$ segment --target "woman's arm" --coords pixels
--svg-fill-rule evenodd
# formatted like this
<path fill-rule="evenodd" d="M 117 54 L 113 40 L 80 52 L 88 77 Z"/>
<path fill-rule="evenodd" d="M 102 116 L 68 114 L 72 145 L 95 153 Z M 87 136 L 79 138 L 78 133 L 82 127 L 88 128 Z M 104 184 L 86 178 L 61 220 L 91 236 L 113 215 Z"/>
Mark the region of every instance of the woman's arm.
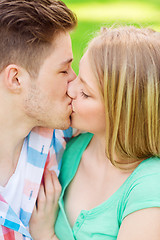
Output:
<path fill-rule="evenodd" d="M 117 239 L 118 240 L 160 240 L 160 208 L 156 207 L 152 208 L 149 208 L 137 211 L 133 213 L 132 213 L 125 217 L 121 225 L 120 230 Z"/>
<path fill-rule="evenodd" d="M 61 190 L 61 186 L 56 175 L 54 171 L 50 171 L 46 170 L 44 176 L 44 184 L 40 186 L 40 188 L 36 204 L 33 211 L 30 221 L 29 227 L 30 233 L 33 239 L 36 240 L 56 240 L 58 239 L 55 234 L 54 229 L 54 225 L 57 217 L 58 209 L 58 200 L 60 196 Z"/>

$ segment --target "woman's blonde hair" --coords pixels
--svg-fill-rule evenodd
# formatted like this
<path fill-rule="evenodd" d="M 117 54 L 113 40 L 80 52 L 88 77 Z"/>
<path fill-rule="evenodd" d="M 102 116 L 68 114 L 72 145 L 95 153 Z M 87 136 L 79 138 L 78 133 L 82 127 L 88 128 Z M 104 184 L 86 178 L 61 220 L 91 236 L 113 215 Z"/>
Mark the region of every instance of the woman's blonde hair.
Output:
<path fill-rule="evenodd" d="M 88 52 L 92 69 L 98 81 L 101 92 L 104 98 L 106 122 L 106 152 L 107 156 L 116 167 L 127 169 L 132 168 L 136 162 L 136 164 L 149 157 L 154 156 L 160 156 L 160 34 L 150 29 L 140 29 L 130 26 L 131 27 L 107 28 L 103 28 L 99 36 L 93 39 L 89 45 Z M 122 161 L 117 161 L 114 157 L 114 153 Z"/>

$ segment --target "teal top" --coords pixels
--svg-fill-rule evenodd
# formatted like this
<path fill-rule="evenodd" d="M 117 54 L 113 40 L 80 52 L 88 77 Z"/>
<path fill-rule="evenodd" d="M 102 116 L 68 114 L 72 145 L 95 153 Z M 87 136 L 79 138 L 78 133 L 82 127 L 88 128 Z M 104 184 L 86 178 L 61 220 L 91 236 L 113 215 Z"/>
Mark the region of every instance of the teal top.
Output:
<path fill-rule="evenodd" d="M 138 166 L 121 186 L 113 195 L 104 202 L 96 207 L 88 211 L 82 210 L 77 219 L 72 229 L 67 219 L 64 208 L 64 203 L 63 199 L 66 188 L 72 180 L 75 175 L 83 153 L 90 141 L 93 135 L 89 133 L 84 133 L 70 140 L 63 156 L 61 172 L 59 178 L 62 185 L 62 192 L 59 201 L 59 206 L 60 208 L 57 220 L 55 226 L 55 233 L 60 240 L 91 240 L 89 239 L 98 240 L 116 240 L 123 219 L 129 214 L 141 209 L 153 207 L 160 207 L 160 158 L 154 157 L 142 161 Z"/>

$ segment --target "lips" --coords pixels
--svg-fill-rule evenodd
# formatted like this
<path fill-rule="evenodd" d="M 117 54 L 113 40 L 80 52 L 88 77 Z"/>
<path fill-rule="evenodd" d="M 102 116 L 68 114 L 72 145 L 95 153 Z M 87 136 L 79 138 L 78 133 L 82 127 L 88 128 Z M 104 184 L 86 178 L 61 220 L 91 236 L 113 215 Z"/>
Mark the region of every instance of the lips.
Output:
<path fill-rule="evenodd" d="M 72 101 L 70 98 L 69 101 L 68 105 L 71 105 Z"/>
<path fill-rule="evenodd" d="M 72 111 L 73 114 L 75 111 L 73 103 L 73 100 L 71 103 Z"/>

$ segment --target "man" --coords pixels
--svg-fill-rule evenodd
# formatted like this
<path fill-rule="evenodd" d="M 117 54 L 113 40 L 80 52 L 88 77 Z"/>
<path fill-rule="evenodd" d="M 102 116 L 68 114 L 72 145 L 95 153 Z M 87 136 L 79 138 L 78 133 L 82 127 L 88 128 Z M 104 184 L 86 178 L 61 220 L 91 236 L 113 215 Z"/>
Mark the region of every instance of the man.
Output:
<path fill-rule="evenodd" d="M 75 74 L 71 67 L 71 63 L 73 59 L 71 44 L 69 33 L 76 25 L 76 17 L 62 2 L 51 0 L 0 0 L 0 115 L 1 131 L 0 142 L 1 146 L 0 151 L 0 239 L 30 239 L 31 237 L 28 231 L 28 223 L 35 203 L 43 173 L 44 167 L 47 167 L 56 170 L 57 165 L 56 161 L 60 159 L 67 139 L 72 136 L 72 130 L 61 131 L 59 130 L 55 131 L 50 129 L 66 129 L 70 126 L 71 100 L 66 93 L 68 83 L 75 78 Z"/>

